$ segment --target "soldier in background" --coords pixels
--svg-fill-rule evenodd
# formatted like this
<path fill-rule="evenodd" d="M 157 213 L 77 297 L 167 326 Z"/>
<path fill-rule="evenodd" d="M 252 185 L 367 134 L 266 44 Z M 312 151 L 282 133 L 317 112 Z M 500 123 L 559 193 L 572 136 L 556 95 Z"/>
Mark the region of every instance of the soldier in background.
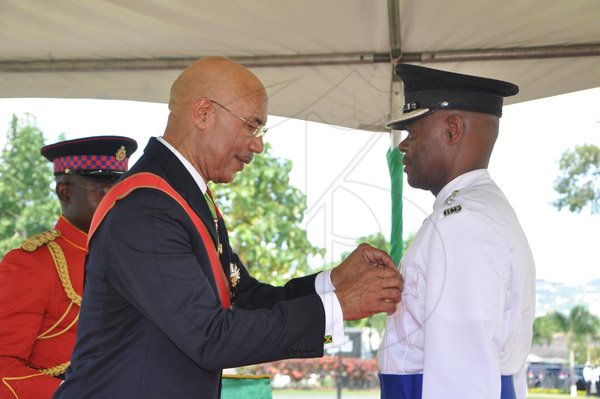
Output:
<path fill-rule="evenodd" d="M 137 149 L 137 143 L 133 139 L 115 136 L 101 136 L 64 141 L 46 146 L 41 149 L 41 154 L 54 164 L 54 172 L 56 180 L 56 193 L 60 202 L 62 214 L 53 229 L 26 239 L 20 248 L 8 252 L 0 263 L 0 398 L 41 399 L 50 398 L 62 380 L 74 346 L 82 292 L 87 239 L 87 234 L 95 209 L 104 195 L 127 168 L 129 156 Z"/>

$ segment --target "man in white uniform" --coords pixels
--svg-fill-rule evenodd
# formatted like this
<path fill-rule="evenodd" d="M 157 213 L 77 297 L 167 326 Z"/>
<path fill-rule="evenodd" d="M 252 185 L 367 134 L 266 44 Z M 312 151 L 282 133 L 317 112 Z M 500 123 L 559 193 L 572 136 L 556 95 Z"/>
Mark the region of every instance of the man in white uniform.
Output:
<path fill-rule="evenodd" d="M 382 398 L 473 399 L 523 398 L 526 393 L 524 366 L 531 342 L 535 300 L 535 268 L 530 248 L 512 207 L 488 173 L 487 168 L 497 135 L 504 97 L 517 94 L 518 86 L 507 82 L 458 74 L 410 65 L 397 65 L 396 72 L 405 84 L 405 104 L 403 116 L 387 125 L 391 130 L 408 130 L 408 135 L 399 145 L 408 182 L 413 187 L 431 191 L 436 197 L 433 211 L 423 224 L 400 263 L 404 281 L 402 300 L 396 312 L 388 317 L 386 330 L 380 350 L 380 374 Z"/>

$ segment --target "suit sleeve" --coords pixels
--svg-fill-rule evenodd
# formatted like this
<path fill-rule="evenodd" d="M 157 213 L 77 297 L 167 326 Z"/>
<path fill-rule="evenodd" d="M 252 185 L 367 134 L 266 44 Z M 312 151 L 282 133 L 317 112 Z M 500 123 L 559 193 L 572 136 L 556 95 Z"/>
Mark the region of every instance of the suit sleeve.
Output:
<path fill-rule="evenodd" d="M 323 306 L 317 294 L 312 294 L 289 299 L 282 295 L 281 300 L 268 309 L 222 309 L 214 288 L 212 273 L 204 245 L 189 218 L 170 198 L 155 190 L 139 190 L 118 203 L 109 214 L 94 237 L 89 258 L 94 259 L 94 251 L 100 251 L 108 266 L 106 277 L 114 288 L 159 329 L 182 351 L 201 367 L 214 370 L 293 357 L 310 357 L 323 356 L 324 313 Z"/>
<path fill-rule="evenodd" d="M 508 277 L 508 253 L 503 245 L 503 241 L 490 225 L 467 211 L 437 221 L 436 232 L 431 240 L 427 275 L 424 356 L 423 399 L 446 397 L 470 399 L 500 397 L 500 340 L 502 321 Z"/>
<path fill-rule="evenodd" d="M 264 283 L 258 281 L 249 274 L 245 266 L 241 262 L 237 254 L 233 253 L 234 260 L 240 267 L 241 276 L 240 283 L 235 296 L 235 304 L 238 308 L 251 310 L 265 308 L 270 308 L 279 302 L 304 296 L 315 294 L 315 282 L 316 274 L 293 279 L 289 281 L 282 287 L 277 287 Z"/>
<path fill-rule="evenodd" d="M 41 326 L 49 295 L 49 277 L 43 267 L 35 259 L 33 255 L 19 250 L 13 250 L 6 255 L 0 264 L 0 398 L 50 398 L 60 383 L 59 379 L 43 374 L 27 365 L 31 353 Z M 37 250 L 44 251 L 45 247 Z"/>

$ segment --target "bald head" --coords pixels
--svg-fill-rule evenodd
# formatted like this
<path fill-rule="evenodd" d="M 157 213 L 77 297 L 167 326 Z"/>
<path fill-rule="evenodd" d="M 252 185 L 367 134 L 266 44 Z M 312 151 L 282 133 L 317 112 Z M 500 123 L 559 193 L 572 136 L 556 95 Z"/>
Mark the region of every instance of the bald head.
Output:
<path fill-rule="evenodd" d="M 169 107 L 172 112 L 176 112 L 183 105 L 201 97 L 215 98 L 224 104 L 230 104 L 244 97 L 259 93 L 266 96 L 265 88 L 255 75 L 245 67 L 225 57 L 210 56 L 198 60 L 186 68 L 174 82 L 171 89 Z"/>
<path fill-rule="evenodd" d="M 172 85 L 169 104 L 170 114 L 163 137 L 184 156 L 199 172 L 206 181 L 227 182 L 251 160 L 254 154 L 262 152 L 263 148 L 262 138 L 252 136 L 259 126 L 265 126 L 267 117 L 267 97 L 265 87 L 253 73 L 243 66 L 225 57 L 210 56 L 200 59 L 187 67 Z"/>

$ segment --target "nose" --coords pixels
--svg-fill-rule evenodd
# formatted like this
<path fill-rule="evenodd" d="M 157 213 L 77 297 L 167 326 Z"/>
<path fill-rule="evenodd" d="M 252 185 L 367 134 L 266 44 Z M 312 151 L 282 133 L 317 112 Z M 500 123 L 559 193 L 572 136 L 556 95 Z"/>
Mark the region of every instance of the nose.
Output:
<path fill-rule="evenodd" d="M 408 137 L 406 137 L 399 143 L 398 148 L 401 152 L 406 153 L 408 150 Z"/>
<path fill-rule="evenodd" d="M 264 145 L 263 138 L 262 136 L 260 137 L 252 137 L 250 144 L 250 148 L 253 153 L 262 153 L 264 149 Z"/>

